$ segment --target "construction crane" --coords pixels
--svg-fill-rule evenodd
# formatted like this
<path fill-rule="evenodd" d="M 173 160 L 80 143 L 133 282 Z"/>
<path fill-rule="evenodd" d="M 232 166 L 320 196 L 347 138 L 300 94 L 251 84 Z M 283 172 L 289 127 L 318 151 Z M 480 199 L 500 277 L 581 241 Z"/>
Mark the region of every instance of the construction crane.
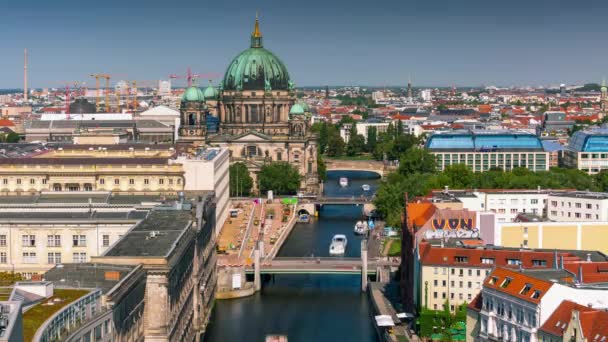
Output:
<path fill-rule="evenodd" d="M 97 91 L 96 96 L 96 108 L 99 112 L 100 106 L 100 99 L 101 95 L 100 90 L 100 79 L 105 79 L 106 81 L 105 92 L 105 111 L 108 112 L 110 111 L 109 100 L 109 92 L 110 80 L 111 76 L 109 74 L 102 73 L 98 74 L 91 74 L 90 76 L 96 79 L 96 87 Z"/>
<path fill-rule="evenodd" d="M 221 75 L 217 73 L 208 73 L 192 74 L 190 66 L 189 68 L 188 66 L 186 75 L 184 75 L 172 74 L 168 76 L 171 79 L 186 79 L 188 87 L 192 86 L 194 82 L 198 79 L 215 79 L 217 78 Z"/>
<path fill-rule="evenodd" d="M 66 120 L 70 120 L 70 108 L 72 92 L 74 91 L 76 97 L 78 97 L 84 83 L 79 81 L 56 81 L 60 84 L 65 88 L 64 101 L 64 111 L 66 115 Z"/>

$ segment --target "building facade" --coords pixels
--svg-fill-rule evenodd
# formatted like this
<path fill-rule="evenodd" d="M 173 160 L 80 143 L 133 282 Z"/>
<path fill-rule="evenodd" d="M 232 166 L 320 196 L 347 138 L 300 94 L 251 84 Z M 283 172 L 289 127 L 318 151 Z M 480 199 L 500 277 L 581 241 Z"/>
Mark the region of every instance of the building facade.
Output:
<path fill-rule="evenodd" d="M 428 138 L 425 147 L 437 158 L 437 167 L 440 172 L 450 165 L 459 164 L 465 164 L 474 172 L 480 172 L 496 169 L 508 171 L 518 167 L 524 167 L 534 171 L 547 171 L 549 167 L 549 159 L 548 152 L 545 152 L 538 137 L 530 133 L 513 131 L 485 131 L 464 130 L 441 133 L 435 133 Z"/>
<path fill-rule="evenodd" d="M 568 145 L 564 151 L 564 162 L 565 166 L 578 169 L 590 174 L 596 174 L 603 170 L 608 169 L 608 129 L 594 129 L 596 130 L 579 131 L 575 132 L 569 140 Z"/>
<path fill-rule="evenodd" d="M 572 191 L 568 192 L 556 192 L 549 194 L 547 201 L 548 205 L 547 212 L 548 219 L 554 221 L 575 221 L 579 222 L 584 221 L 589 222 L 608 221 L 608 195 L 604 193 L 581 191 Z"/>

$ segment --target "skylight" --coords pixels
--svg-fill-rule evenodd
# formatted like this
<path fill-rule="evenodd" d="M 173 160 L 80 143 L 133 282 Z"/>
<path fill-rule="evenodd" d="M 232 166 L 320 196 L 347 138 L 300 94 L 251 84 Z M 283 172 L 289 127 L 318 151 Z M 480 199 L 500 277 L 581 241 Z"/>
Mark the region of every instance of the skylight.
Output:
<path fill-rule="evenodd" d="M 531 296 L 532 297 L 530 298 L 537 299 L 540 297 L 541 293 L 542 292 L 538 290 L 534 290 L 534 291 Z"/>
<path fill-rule="evenodd" d="M 526 283 L 524 287 L 520 292 L 520 294 L 525 295 L 527 295 L 530 290 L 532 289 L 532 284 Z"/>
<path fill-rule="evenodd" d="M 498 279 L 497 277 L 493 276 L 492 276 L 489 281 L 489 284 L 494 285 Z"/>
<path fill-rule="evenodd" d="M 500 286 L 503 288 L 509 287 L 507 286 L 510 284 L 512 280 L 512 278 L 508 277 L 507 276 Z"/>

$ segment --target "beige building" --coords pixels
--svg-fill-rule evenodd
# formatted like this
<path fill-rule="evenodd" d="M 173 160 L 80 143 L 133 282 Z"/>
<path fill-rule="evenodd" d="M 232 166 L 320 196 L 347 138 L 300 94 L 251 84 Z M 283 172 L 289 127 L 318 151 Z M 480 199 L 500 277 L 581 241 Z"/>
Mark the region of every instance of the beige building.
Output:
<path fill-rule="evenodd" d="M 569 192 L 556 192 L 549 195 L 547 201 L 548 202 L 547 215 L 548 219 L 555 221 L 608 221 L 608 194 L 604 193 L 591 192 L 587 191 L 571 191 Z"/>

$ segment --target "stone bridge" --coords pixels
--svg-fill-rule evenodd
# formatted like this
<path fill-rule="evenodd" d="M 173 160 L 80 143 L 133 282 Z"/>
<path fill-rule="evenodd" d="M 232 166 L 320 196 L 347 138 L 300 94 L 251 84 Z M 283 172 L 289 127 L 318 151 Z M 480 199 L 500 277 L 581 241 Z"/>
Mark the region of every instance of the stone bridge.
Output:
<path fill-rule="evenodd" d="M 387 165 L 382 161 L 368 160 L 348 160 L 328 159 L 324 159 L 328 171 L 335 171 L 339 170 L 354 171 L 364 171 L 373 172 L 379 174 L 382 178 L 391 171 L 391 167 Z"/>

